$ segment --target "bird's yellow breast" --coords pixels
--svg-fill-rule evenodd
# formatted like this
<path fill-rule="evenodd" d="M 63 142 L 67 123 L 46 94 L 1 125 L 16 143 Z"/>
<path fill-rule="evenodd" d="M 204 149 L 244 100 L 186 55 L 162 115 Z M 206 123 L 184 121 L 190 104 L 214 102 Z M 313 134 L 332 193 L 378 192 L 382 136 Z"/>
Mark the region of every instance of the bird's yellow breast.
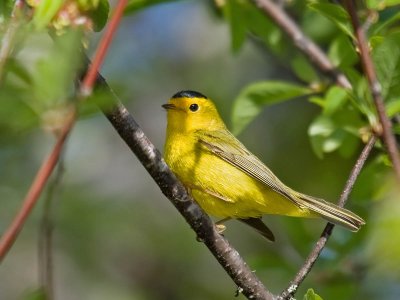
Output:
<path fill-rule="evenodd" d="M 219 217 L 247 218 L 252 217 L 259 217 L 264 214 L 279 214 L 297 216 L 303 215 L 306 216 L 310 212 L 301 210 L 289 200 L 272 190 L 262 183 L 248 175 L 236 167 L 217 156 L 212 153 L 199 143 L 194 135 L 186 134 L 168 134 L 165 146 L 165 160 L 172 170 L 191 192 L 194 198 L 207 213 Z"/>

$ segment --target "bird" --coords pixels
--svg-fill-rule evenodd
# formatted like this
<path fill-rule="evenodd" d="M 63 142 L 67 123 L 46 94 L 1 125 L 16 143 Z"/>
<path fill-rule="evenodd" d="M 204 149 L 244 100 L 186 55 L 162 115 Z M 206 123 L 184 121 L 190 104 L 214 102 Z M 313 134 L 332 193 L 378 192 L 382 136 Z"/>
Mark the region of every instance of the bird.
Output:
<path fill-rule="evenodd" d="M 216 223 L 217 230 L 222 233 L 226 228 L 224 222 L 230 219 L 236 219 L 256 229 L 262 236 L 271 241 L 275 240 L 274 234 L 262 220 L 262 216 L 273 214 L 306 218 L 321 217 L 329 222 L 336 224 L 355 232 L 366 222 L 354 213 L 322 199 L 306 195 L 289 187 L 279 180 L 267 166 L 253 154 L 230 132 L 221 118 L 213 101 L 199 92 L 188 90 L 183 90 L 173 95 L 166 104 L 161 105 L 167 112 L 167 119 L 166 136 L 164 148 L 164 159 L 172 171 L 180 180 L 193 198 L 206 213 L 222 219 Z"/>

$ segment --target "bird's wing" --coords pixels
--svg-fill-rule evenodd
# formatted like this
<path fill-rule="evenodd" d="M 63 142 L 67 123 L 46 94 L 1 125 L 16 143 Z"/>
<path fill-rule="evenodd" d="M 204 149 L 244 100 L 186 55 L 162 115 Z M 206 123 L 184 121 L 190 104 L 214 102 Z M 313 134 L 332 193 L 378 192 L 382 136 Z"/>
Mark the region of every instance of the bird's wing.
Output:
<path fill-rule="evenodd" d="M 303 207 L 297 200 L 295 196 L 291 194 L 291 189 L 283 184 L 272 172 L 269 168 L 254 155 L 249 152 L 228 130 L 224 131 L 197 131 L 196 134 L 200 144 L 217 156 L 235 166 L 250 176 L 264 184 L 276 192 L 282 195 L 292 201 L 300 207 Z"/>
<path fill-rule="evenodd" d="M 301 209 L 308 209 L 320 215 L 330 222 L 341 225 L 353 231 L 357 231 L 361 225 L 365 224 L 364 220 L 352 212 L 320 199 L 299 193 L 291 189 L 285 185 L 255 156 L 248 151 L 231 133 L 227 131 L 207 131 L 198 132 L 197 135 L 200 144 L 217 156 L 233 165 L 278 193 L 290 200 Z"/>

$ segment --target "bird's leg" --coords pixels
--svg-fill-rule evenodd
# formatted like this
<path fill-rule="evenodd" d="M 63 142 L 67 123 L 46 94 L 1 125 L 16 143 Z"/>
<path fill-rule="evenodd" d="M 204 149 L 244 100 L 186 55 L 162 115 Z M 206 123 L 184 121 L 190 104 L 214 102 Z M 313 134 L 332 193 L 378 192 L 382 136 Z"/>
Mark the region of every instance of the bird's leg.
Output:
<path fill-rule="evenodd" d="M 221 234 L 226 230 L 226 226 L 223 223 L 231 219 L 232 218 L 228 217 L 223 219 L 222 219 L 216 222 L 215 225 L 218 233 Z"/>

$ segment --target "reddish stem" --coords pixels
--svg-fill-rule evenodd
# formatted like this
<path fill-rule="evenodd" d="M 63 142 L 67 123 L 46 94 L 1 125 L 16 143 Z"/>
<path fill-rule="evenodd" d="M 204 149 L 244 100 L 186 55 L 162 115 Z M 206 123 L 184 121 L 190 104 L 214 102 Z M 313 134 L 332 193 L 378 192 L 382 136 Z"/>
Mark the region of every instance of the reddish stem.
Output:
<path fill-rule="evenodd" d="M 360 57 L 363 68 L 369 84 L 369 86 L 382 128 L 382 135 L 383 141 L 387 147 L 387 151 L 392 162 L 395 173 L 398 180 L 400 183 L 400 158 L 396 140 L 392 131 L 392 125 L 386 113 L 383 99 L 381 91 L 381 86 L 378 80 L 373 62 L 369 51 L 367 38 L 366 38 L 364 30 L 359 21 L 353 0 L 345 0 L 344 2 L 351 19 L 352 23 L 358 43 Z"/>
<path fill-rule="evenodd" d="M 51 153 L 43 162 L 23 202 L 22 206 L 9 227 L 0 239 L 0 262 L 3 260 L 8 251 L 11 247 L 23 226 L 32 209 L 36 203 L 48 179 L 52 173 L 57 163 L 63 148 L 65 141 L 75 122 L 75 112 L 73 112 L 68 120 L 65 124 Z"/>
<path fill-rule="evenodd" d="M 82 95 L 86 96 L 91 94 L 92 89 L 97 77 L 97 74 L 104 60 L 106 53 L 113 38 L 116 30 L 122 17 L 125 7 L 128 1 L 126 0 L 120 0 L 117 5 L 116 9 L 103 37 L 98 47 L 92 63 L 89 67 L 86 75 L 82 82 L 80 90 Z"/>

